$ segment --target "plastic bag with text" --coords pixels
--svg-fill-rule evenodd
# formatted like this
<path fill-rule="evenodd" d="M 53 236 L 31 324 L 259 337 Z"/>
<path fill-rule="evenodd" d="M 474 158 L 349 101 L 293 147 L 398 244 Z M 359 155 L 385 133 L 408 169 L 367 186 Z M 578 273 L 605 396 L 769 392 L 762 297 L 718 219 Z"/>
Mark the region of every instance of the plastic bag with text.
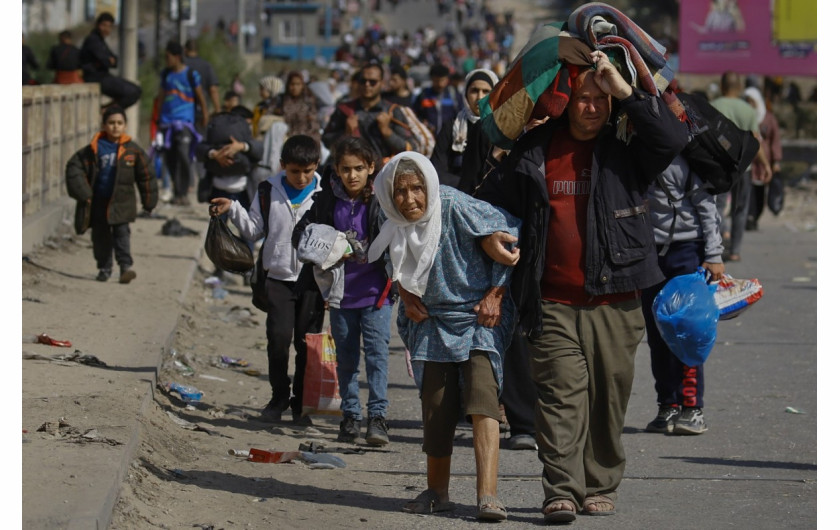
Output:
<path fill-rule="evenodd" d="M 303 385 L 302 408 L 302 415 L 341 415 L 341 401 L 337 376 L 337 367 L 335 343 L 333 338 L 329 332 L 306 334 L 307 352 L 307 359 Z"/>

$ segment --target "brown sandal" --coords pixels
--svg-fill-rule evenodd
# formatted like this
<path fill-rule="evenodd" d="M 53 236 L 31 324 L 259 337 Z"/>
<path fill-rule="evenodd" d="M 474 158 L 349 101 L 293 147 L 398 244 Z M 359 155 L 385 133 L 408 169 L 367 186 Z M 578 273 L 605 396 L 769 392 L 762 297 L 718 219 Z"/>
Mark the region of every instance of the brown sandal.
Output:
<path fill-rule="evenodd" d="M 543 509 L 544 521 L 546 523 L 566 523 L 574 521 L 576 518 L 576 511 L 574 503 L 568 499 L 556 499 Z M 558 506 L 561 508 L 549 511 L 549 508 Z"/>
<path fill-rule="evenodd" d="M 598 516 L 614 515 L 616 513 L 614 501 L 608 497 L 601 495 L 595 495 L 588 497 L 584 500 L 582 513 L 589 515 Z M 605 510 L 597 508 L 597 504 L 606 504 L 610 507 Z"/>

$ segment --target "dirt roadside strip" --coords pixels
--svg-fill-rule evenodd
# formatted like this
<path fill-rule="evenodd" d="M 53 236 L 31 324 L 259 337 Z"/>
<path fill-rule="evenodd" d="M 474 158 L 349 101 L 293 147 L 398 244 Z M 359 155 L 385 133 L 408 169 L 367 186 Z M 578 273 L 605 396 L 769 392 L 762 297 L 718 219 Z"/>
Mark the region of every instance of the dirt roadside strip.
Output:
<path fill-rule="evenodd" d="M 93 281 L 96 271 L 88 235 L 76 237 L 65 231 L 29 255 L 22 272 L 23 365 L 22 376 L 23 445 L 22 450 L 22 514 L 25 528 L 106 528 L 128 468 L 137 451 L 140 435 L 139 420 L 152 400 L 152 390 L 162 354 L 170 343 L 200 256 L 202 236 L 168 237 L 159 234 L 165 219 L 140 218 L 132 226 L 132 247 L 138 279 L 128 285 L 119 285 L 116 276 L 106 283 Z M 87 366 L 77 361 L 26 359 L 28 353 L 50 358 L 71 354 L 90 355 L 107 364 L 107 368 Z M 172 207 L 162 206 L 159 214 L 173 216 L 200 232 L 207 222 L 192 213 L 176 212 Z M 54 339 L 71 341 L 69 348 L 27 343 L 28 337 L 43 333 Z M 80 452 L 78 443 L 90 446 Z"/>

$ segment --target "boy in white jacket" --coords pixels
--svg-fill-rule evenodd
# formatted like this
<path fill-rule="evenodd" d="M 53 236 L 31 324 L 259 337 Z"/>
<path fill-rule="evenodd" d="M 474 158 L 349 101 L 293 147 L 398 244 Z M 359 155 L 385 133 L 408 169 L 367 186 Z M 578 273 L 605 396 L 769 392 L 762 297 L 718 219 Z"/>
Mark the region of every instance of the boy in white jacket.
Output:
<path fill-rule="evenodd" d="M 229 212 L 230 219 L 245 239 L 256 241 L 264 237 L 262 263 L 257 263 L 267 271 L 266 291 L 268 302 L 266 326 L 269 379 L 273 396 L 261 413 L 265 421 L 280 422 L 282 412 L 291 406 L 294 423 L 308 423 L 310 418 L 301 416 L 303 385 L 307 353 L 305 334 L 309 332 L 320 332 L 324 314 L 323 300 L 311 276 L 307 278 L 300 275 L 303 265 L 291 241 L 294 227 L 313 204 L 313 195 L 321 190 L 321 176 L 316 172 L 321 156 L 319 144 L 309 136 L 297 135 L 286 139 L 281 152 L 280 173 L 267 179 L 271 186 L 268 220 L 263 218 L 258 195 L 254 197 L 248 211 L 239 202 L 224 198 L 211 199 L 210 216 L 217 216 Z M 288 375 L 289 349 L 293 338 L 296 353 L 294 377 L 291 382 Z"/>

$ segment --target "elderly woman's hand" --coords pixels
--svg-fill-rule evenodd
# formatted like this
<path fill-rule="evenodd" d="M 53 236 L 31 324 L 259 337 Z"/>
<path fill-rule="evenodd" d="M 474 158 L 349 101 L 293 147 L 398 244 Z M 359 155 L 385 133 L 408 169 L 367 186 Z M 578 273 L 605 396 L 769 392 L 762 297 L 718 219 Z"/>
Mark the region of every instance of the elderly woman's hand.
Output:
<path fill-rule="evenodd" d="M 420 297 L 410 292 L 399 286 L 399 294 L 405 307 L 405 313 L 408 318 L 416 323 L 421 322 L 429 317 L 428 311 L 421 301 Z"/>
<path fill-rule="evenodd" d="M 505 290 L 504 286 L 490 288 L 479 303 L 474 307 L 474 311 L 478 314 L 478 324 L 488 327 L 494 327 L 499 325 L 501 320 L 501 305 Z"/>

